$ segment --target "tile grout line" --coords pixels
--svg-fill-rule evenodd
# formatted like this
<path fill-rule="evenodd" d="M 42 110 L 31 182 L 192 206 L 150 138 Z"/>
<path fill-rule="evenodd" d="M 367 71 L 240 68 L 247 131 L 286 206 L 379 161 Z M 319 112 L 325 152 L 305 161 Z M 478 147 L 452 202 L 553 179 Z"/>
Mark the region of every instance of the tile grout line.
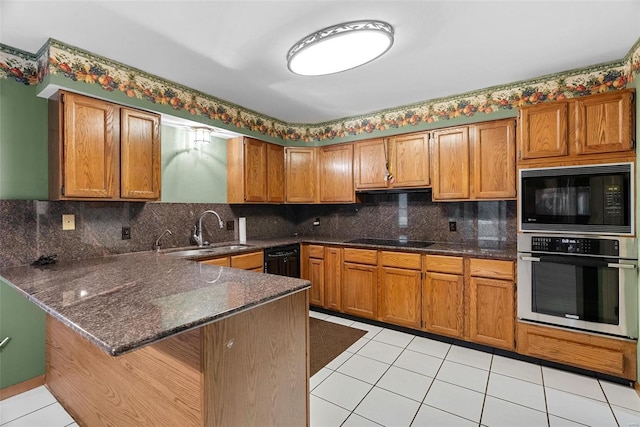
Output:
<path fill-rule="evenodd" d="M 43 406 L 24 414 L 0 424 L 0 426 L 4 426 L 15 421 L 25 417 L 39 411 L 52 405 L 58 404 L 59 406 L 59 403 L 56 399 L 55 401 L 49 404 Z"/>

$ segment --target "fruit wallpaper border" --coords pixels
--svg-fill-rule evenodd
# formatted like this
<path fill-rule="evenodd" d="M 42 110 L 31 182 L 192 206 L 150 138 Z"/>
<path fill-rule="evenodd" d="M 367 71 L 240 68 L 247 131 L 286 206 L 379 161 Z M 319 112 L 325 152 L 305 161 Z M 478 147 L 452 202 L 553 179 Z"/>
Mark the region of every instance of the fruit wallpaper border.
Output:
<path fill-rule="evenodd" d="M 605 92 L 624 88 L 640 74 L 640 38 L 622 60 L 581 69 L 566 71 L 533 79 L 482 89 L 451 97 L 428 100 L 419 103 L 391 108 L 355 117 L 349 117 L 334 121 L 314 124 L 287 123 L 125 65 L 51 39 L 35 54 L 31 54 L 0 44 L 0 78 L 8 78 L 27 85 L 44 84 L 47 77 L 55 77 L 57 82 L 68 80 L 69 86 L 91 85 L 107 92 L 120 92 L 130 98 L 135 98 L 147 109 L 170 113 L 174 112 L 185 118 L 224 129 L 263 136 L 267 139 L 287 143 L 342 142 L 345 138 L 351 140 L 412 131 L 412 126 L 421 131 L 426 125 L 432 128 L 448 126 L 445 121 L 461 117 L 472 117 L 544 102 Z"/>

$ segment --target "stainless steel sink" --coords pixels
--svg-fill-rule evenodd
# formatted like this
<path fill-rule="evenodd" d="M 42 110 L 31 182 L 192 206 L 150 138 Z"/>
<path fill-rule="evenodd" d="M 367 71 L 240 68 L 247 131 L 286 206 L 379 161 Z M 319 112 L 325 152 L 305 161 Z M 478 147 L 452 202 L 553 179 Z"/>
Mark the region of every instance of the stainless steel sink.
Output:
<path fill-rule="evenodd" d="M 179 250 L 166 253 L 168 255 L 180 257 L 196 257 L 214 255 L 219 255 L 227 253 L 227 252 L 245 249 L 251 247 L 251 245 L 237 244 L 233 244 L 229 245 L 210 247 L 205 247 L 182 250 Z"/>

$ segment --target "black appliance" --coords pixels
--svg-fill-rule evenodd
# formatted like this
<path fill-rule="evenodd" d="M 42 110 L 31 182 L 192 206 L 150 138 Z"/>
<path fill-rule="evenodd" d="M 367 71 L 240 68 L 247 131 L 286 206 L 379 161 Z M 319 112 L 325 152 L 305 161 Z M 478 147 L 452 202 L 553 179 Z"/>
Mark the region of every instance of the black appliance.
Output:
<path fill-rule="evenodd" d="M 266 273 L 296 278 L 300 278 L 300 244 L 290 244 L 281 246 L 271 247 L 264 249 L 264 272 Z"/>
<path fill-rule="evenodd" d="M 633 205 L 634 167 L 632 163 L 618 163 L 614 164 L 526 169 L 520 169 L 520 218 L 519 225 L 522 232 L 556 232 L 633 235 L 634 231 Z"/>
<path fill-rule="evenodd" d="M 568 236 L 529 234 L 520 234 L 518 238 L 518 319 L 631 338 L 638 338 L 638 280 L 636 239 L 628 237 L 600 236 Z"/>
<path fill-rule="evenodd" d="M 425 248 L 434 244 L 433 242 L 424 241 L 400 240 L 385 239 L 363 238 L 356 239 L 350 240 L 345 243 L 365 244 L 381 246 L 408 247 L 406 248 Z"/>

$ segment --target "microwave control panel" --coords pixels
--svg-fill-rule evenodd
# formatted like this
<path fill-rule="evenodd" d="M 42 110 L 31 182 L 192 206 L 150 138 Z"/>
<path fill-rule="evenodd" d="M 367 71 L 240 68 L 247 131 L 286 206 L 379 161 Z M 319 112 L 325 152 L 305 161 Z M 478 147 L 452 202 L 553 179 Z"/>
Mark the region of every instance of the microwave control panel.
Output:
<path fill-rule="evenodd" d="M 619 256 L 619 244 L 618 240 L 584 238 L 535 236 L 531 241 L 531 250 L 538 252 L 549 252 L 590 255 Z"/>

